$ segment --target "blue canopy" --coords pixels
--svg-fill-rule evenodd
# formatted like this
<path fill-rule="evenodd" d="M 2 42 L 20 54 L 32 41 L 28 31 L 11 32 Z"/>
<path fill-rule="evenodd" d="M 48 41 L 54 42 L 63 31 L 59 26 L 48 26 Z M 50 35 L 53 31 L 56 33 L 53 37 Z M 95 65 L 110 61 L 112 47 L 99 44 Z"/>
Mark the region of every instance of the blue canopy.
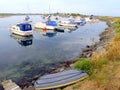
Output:
<path fill-rule="evenodd" d="M 25 19 L 27 21 L 31 18 L 28 16 L 26 16 Z"/>
<path fill-rule="evenodd" d="M 70 23 L 71 24 L 75 24 L 74 19 L 69 19 Z"/>
<path fill-rule="evenodd" d="M 25 23 L 21 23 L 23 24 L 19 24 L 20 30 L 24 31 L 28 31 L 32 30 L 32 28 L 31 24 Z"/>
<path fill-rule="evenodd" d="M 47 20 L 46 25 L 51 26 L 57 26 L 57 25 L 56 21 L 48 21 Z"/>

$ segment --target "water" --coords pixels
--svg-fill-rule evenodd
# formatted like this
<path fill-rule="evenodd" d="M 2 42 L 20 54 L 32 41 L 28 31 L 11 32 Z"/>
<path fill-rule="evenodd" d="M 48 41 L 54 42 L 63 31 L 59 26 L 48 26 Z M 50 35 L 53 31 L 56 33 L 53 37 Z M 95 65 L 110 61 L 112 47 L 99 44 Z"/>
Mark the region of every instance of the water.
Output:
<path fill-rule="evenodd" d="M 66 29 L 64 33 L 51 31 L 52 32 L 48 32 L 47 34 L 42 31 L 44 30 L 34 30 L 33 35 L 33 37 L 30 37 L 24 38 L 17 35 L 11 34 L 11 31 L 10 33 L 9 28 L 10 26 L 20 22 L 24 19 L 25 16 L 11 16 L 13 17 L 1 18 L 0 19 L 0 77 L 1 79 L 10 78 L 15 79 L 24 77 L 28 73 L 34 73 L 34 71 L 42 67 L 47 68 L 49 71 L 49 64 L 54 63 L 62 62 L 72 60 L 74 59 L 82 53 L 82 48 L 83 48 L 87 45 L 91 45 L 99 41 L 99 34 L 104 31 L 104 30 L 107 26 L 105 22 L 101 22 L 92 24 L 87 24 L 83 26 L 81 26 L 76 30 L 68 30 Z M 43 20 L 39 17 L 41 16 L 31 16 L 33 23 L 35 22 L 39 22 L 39 20 Z"/>

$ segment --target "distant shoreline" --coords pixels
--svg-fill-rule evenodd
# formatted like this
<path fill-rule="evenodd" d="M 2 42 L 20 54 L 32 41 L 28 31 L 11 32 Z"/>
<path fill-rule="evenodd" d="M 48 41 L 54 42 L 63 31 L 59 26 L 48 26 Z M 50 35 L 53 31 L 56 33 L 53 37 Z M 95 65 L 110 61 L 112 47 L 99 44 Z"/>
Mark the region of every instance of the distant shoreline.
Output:
<path fill-rule="evenodd" d="M 3 18 L 13 16 L 11 15 L 0 15 L 0 18 Z"/>

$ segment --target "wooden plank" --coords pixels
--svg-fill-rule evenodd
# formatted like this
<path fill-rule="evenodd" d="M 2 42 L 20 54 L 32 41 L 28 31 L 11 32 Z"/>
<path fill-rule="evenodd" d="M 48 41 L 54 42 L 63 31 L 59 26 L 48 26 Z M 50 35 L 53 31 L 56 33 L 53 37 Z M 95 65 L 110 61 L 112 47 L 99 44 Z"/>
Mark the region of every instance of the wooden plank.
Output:
<path fill-rule="evenodd" d="M 21 89 L 18 85 L 13 82 L 11 81 L 13 80 L 6 80 L 1 83 L 3 86 L 4 90 L 21 90 Z"/>

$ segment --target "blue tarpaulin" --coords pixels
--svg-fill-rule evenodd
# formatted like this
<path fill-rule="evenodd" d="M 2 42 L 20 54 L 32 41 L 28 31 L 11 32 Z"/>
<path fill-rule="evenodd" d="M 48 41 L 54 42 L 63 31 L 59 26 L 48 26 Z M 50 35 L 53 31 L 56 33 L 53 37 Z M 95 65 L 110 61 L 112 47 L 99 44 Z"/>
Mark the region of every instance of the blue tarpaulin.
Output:
<path fill-rule="evenodd" d="M 57 23 L 54 21 L 48 21 L 47 20 L 46 25 L 53 26 L 57 26 Z"/>
<path fill-rule="evenodd" d="M 19 25 L 20 29 L 20 30 L 24 31 L 28 31 L 32 30 L 32 28 L 31 24 L 25 23 L 23 23 Z"/>

